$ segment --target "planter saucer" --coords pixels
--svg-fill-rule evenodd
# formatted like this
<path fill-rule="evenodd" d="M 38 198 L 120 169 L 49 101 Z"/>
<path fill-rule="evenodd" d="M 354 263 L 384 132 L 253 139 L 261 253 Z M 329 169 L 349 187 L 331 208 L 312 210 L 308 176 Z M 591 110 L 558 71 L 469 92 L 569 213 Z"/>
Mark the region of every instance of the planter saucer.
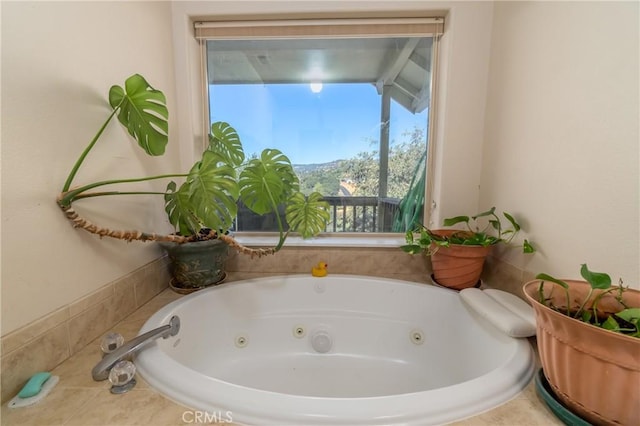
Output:
<path fill-rule="evenodd" d="M 544 374 L 543 370 L 541 367 L 535 377 L 535 385 L 537 393 L 544 401 L 548 407 L 565 425 L 572 426 L 590 426 L 591 424 L 574 414 L 561 403 L 556 397 Z"/>
<path fill-rule="evenodd" d="M 223 271 L 223 276 L 219 281 L 214 284 L 211 284 L 207 286 L 199 287 L 191 287 L 187 288 L 185 287 L 181 287 L 174 285 L 175 278 L 171 278 L 169 282 L 169 287 L 176 293 L 185 295 L 213 286 L 223 283 L 227 277 L 227 273 Z"/>
<path fill-rule="evenodd" d="M 438 283 L 435 279 L 433 274 L 431 274 L 430 277 L 431 283 L 435 286 L 458 292 L 460 291 L 460 290 L 450 287 L 445 286 Z M 473 288 L 481 288 L 482 284 L 483 284 L 482 280 L 479 280 Z"/>

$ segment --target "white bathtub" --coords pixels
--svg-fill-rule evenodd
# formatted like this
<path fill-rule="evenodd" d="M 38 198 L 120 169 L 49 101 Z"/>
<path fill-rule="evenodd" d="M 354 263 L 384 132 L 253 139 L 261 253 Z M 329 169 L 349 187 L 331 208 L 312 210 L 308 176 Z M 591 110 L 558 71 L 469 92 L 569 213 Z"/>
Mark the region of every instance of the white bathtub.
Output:
<path fill-rule="evenodd" d="M 167 324 L 172 315 L 180 316 L 181 328 L 177 335 L 151 344 L 139 353 L 135 362 L 139 372 L 150 385 L 169 398 L 215 418 L 232 419 L 234 423 L 262 425 L 338 425 L 441 424 L 465 418 L 493 408 L 512 398 L 526 386 L 535 371 L 533 353 L 527 341 L 506 336 L 465 308 L 456 292 L 422 284 L 363 276 L 333 275 L 323 278 L 294 275 L 228 283 L 184 297 L 164 307 L 150 318 L 139 333 Z"/>

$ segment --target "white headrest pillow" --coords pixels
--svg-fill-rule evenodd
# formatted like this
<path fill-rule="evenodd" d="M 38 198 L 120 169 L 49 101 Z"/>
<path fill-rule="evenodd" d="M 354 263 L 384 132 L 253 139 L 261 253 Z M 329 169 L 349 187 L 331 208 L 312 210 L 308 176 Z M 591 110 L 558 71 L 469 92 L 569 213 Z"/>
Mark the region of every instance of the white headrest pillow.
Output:
<path fill-rule="evenodd" d="M 536 329 L 535 316 L 532 308 L 526 302 L 515 295 L 504 291 L 493 289 L 482 290 L 475 288 L 468 288 L 460 291 L 460 296 L 464 303 L 495 326 L 506 334 L 512 337 L 528 337 L 536 335 Z"/>

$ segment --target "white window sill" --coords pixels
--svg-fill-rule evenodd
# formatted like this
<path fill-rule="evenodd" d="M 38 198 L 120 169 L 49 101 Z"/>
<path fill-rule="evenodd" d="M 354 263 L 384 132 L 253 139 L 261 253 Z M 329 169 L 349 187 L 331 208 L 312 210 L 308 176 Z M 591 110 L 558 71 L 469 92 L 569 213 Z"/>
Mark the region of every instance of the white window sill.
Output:
<path fill-rule="evenodd" d="M 344 234 L 340 235 L 330 234 L 322 234 L 316 237 L 308 239 L 303 239 L 299 236 L 289 236 L 285 242 L 284 247 L 349 247 L 396 248 L 406 244 L 405 239 L 403 234 L 390 234 L 382 233 L 380 234 Z M 274 247 L 278 242 L 277 234 L 237 233 L 234 236 L 237 241 L 244 245 L 251 247 Z"/>

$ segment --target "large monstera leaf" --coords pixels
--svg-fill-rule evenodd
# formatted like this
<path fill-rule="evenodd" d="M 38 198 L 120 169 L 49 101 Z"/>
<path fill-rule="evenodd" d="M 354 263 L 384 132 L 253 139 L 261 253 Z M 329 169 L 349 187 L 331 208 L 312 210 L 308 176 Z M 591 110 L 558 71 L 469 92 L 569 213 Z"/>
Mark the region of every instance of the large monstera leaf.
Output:
<path fill-rule="evenodd" d="M 210 151 L 205 151 L 201 161 L 193 166 L 185 183 L 188 189 L 189 200 L 193 207 L 194 212 L 204 226 L 217 231 L 225 232 L 230 228 L 237 213 L 237 201 L 239 197 L 239 189 L 235 169 L 229 165 L 221 155 Z"/>
<path fill-rule="evenodd" d="M 237 213 L 237 203 L 239 192 L 235 169 L 228 165 L 223 157 L 218 154 L 209 151 L 205 151 L 201 160 L 193 166 L 186 180 L 176 192 L 174 183 L 170 183 L 167 189 L 165 209 L 173 226 L 184 235 L 196 234 L 203 226 L 218 231 L 225 232 L 230 228 Z"/>
<path fill-rule="evenodd" d="M 322 200 L 323 196 L 319 192 L 314 192 L 307 197 L 303 194 L 297 191 L 290 199 L 287 205 L 286 212 L 286 219 L 291 231 L 300 233 L 303 238 L 308 238 L 316 235 L 325 230 L 326 223 L 330 220 L 329 205 L 327 202 Z"/>
<path fill-rule="evenodd" d="M 125 80 L 125 88 L 116 85 L 112 86 L 109 92 L 109 103 L 114 110 L 119 109 L 118 119 L 127 129 L 130 135 L 135 138 L 139 145 L 144 149 L 147 154 L 156 156 L 164 154 L 166 145 L 168 141 L 168 111 L 164 94 L 150 86 L 148 82 L 138 73 Z"/>
<path fill-rule="evenodd" d="M 191 235 L 198 232 L 202 226 L 197 216 L 193 213 L 191 205 L 189 201 L 188 186 L 183 184 L 178 191 L 176 188 L 176 183 L 172 181 L 168 184 L 164 199 L 165 199 L 165 210 L 168 216 L 170 222 L 181 235 Z"/>
<path fill-rule="evenodd" d="M 299 184 L 298 179 L 288 158 L 281 151 L 274 149 L 265 149 L 261 154 L 260 158 L 250 160 L 240 175 L 241 198 L 246 206 L 257 214 L 266 214 L 277 210 L 277 206 L 287 201 L 291 194 L 298 190 Z"/>
<path fill-rule="evenodd" d="M 211 127 L 211 131 L 209 135 L 209 145 L 208 150 L 218 153 L 227 159 L 228 163 L 236 167 L 241 165 L 244 162 L 245 156 L 242 144 L 236 130 L 226 122 L 214 122 Z"/>

